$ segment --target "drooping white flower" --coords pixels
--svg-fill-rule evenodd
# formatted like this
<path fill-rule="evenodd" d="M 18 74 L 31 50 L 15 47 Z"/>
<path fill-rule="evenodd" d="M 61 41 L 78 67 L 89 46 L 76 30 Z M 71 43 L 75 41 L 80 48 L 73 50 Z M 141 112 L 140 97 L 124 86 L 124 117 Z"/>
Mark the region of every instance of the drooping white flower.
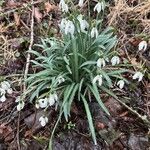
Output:
<path fill-rule="evenodd" d="M 54 105 L 57 100 L 58 102 L 58 97 L 56 93 L 52 93 L 54 94 L 50 94 L 48 100 L 50 106 Z"/>
<path fill-rule="evenodd" d="M 59 7 L 62 11 L 63 12 L 68 12 L 68 6 L 65 2 L 64 0 L 60 0 Z"/>
<path fill-rule="evenodd" d="M 48 118 L 43 116 L 42 115 L 39 119 L 39 121 L 42 127 L 44 127 L 48 122 Z"/>
<path fill-rule="evenodd" d="M 97 81 L 98 83 L 98 85 L 101 86 L 102 84 L 102 75 L 96 75 L 98 76 L 94 77 L 93 82 L 94 85 Z"/>
<path fill-rule="evenodd" d="M 59 25 L 61 31 L 64 31 L 67 23 L 67 19 L 65 18 L 64 17 L 61 21 L 61 23 Z"/>
<path fill-rule="evenodd" d="M 95 5 L 94 10 L 95 12 L 96 10 L 99 14 L 102 10 L 103 12 L 105 8 L 105 3 L 106 2 L 103 1 L 99 2 Z"/>
<path fill-rule="evenodd" d="M 5 90 L 9 89 L 10 87 L 10 86 L 9 82 L 5 81 L 4 81 L 2 82 L 1 83 L 1 88 Z"/>
<path fill-rule="evenodd" d="M 99 58 L 97 61 L 97 67 L 101 68 L 105 66 L 106 64 L 104 58 Z"/>
<path fill-rule="evenodd" d="M 2 82 L 1 83 L 1 88 L 7 92 L 8 94 L 12 94 L 12 92 L 13 92 L 11 87 L 9 83 L 10 82 L 4 81 Z"/>
<path fill-rule="evenodd" d="M 89 27 L 89 26 L 88 22 L 84 19 L 83 18 L 83 14 L 82 16 L 81 14 L 77 16 L 77 18 L 80 24 L 81 32 L 86 33 L 86 30 L 85 29 Z"/>
<path fill-rule="evenodd" d="M 138 46 L 138 50 L 141 51 L 141 50 L 145 51 L 147 48 L 147 42 L 145 41 L 141 41 Z"/>
<path fill-rule="evenodd" d="M 58 83 L 60 84 L 64 82 L 66 80 L 61 76 L 59 76 L 58 79 Z"/>
<path fill-rule="evenodd" d="M 117 56 L 113 56 L 111 60 L 112 66 L 114 66 L 120 63 L 120 58 Z"/>
<path fill-rule="evenodd" d="M 25 104 L 24 101 L 19 101 L 17 106 L 17 110 L 20 111 L 24 108 Z"/>
<path fill-rule="evenodd" d="M 83 7 L 84 0 L 79 0 L 78 6 L 79 5 L 81 7 Z"/>
<path fill-rule="evenodd" d="M 70 33 L 72 36 L 74 34 L 75 28 L 75 27 L 72 21 L 68 20 L 65 28 L 65 33 L 66 35 Z"/>
<path fill-rule="evenodd" d="M 92 38 L 95 37 L 97 38 L 98 36 L 98 31 L 96 27 L 93 27 L 91 31 L 91 36 Z"/>
<path fill-rule="evenodd" d="M 38 102 L 40 108 L 46 108 L 48 105 L 48 99 L 46 98 L 42 99 L 39 99 Z"/>
<path fill-rule="evenodd" d="M 1 102 L 5 102 L 6 100 L 6 96 L 5 98 L 6 91 L 4 89 L 0 88 L 0 100 Z"/>
<path fill-rule="evenodd" d="M 5 102 L 6 100 L 5 94 L 4 96 L 3 94 L 0 98 L 1 103 L 2 102 Z"/>
<path fill-rule="evenodd" d="M 117 83 L 117 84 L 121 90 L 123 88 L 125 83 L 124 80 L 119 80 Z"/>
<path fill-rule="evenodd" d="M 133 76 L 132 78 L 135 80 L 136 79 L 138 79 L 139 82 L 143 80 L 142 79 L 144 75 L 140 72 L 136 72 Z"/>

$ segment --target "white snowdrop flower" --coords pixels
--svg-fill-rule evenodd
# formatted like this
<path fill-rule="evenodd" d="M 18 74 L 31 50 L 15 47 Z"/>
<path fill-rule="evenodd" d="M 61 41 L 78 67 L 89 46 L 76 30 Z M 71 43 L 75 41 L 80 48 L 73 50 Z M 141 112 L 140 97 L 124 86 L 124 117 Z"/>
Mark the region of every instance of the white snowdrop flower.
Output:
<path fill-rule="evenodd" d="M 97 67 L 101 68 L 105 66 L 106 64 L 104 59 L 103 58 L 99 58 L 97 61 Z"/>
<path fill-rule="evenodd" d="M 64 0 L 60 0 L 59 7 L 61 10 L 62 8 L 62 12 L 68 12 L 68 6 L 65 2 Z"/>
<path fill-rule="evenodd" d="M 0 98 L 1 103 L 2 102 L 5 102 L 6 100 L 5 94 L 4 96 L 3 94 Z"/>
<path fill-rule="evenodd" d="M 10 82 L 4 81 L 2 82 L 1 83 L 1 88 L 5 90 L 8 94 L 12 94 L 13 91 L 9 83 Z"/>
<path fill-rule="evenodd" d="M 48 105 L 48 99 L 46 98 L 42 99 L 39 99 L 38 102 L 40 108 L 46 108 Z"/>
<path fill-rule="evenodd" d="M 1 82 L 1 88 L 7 91 L 10 87 L 10 86 L 9 82 L 5 81 Z"/>
<path fill-rule="evenodd" d="M 78 6 L 79 5 L 81 7 L 83 7 L 84 0 L 79 0 Z"/>
<path fill-rule="evenodd" d="M 111 60 L 112 66 L 114 66 L 120 63 L 120 58 L 117 56 L 113 56 Z"/>
<path fill-rule="evenodd" d="M 18 105 L 17 106 L 17 110 L 20 111 L 24 108 L 25 104 L 24 101 L 19 101 Z"/>
<path fill-rule="evenodd" d="M 55 102 L 58 101 L 58 97 L 56 93 L 52 94 L 50 94 L 48 100 L 50 106 L 54 105 Z"/>
<path fill-rule="evenodd" d="M 62 76 L 59 76 L 58 79 L 58 83 L 60 84 L 66 81 L 65 80 Z"/>
<path fill-rule="evenodd" d="M 48 118 L 43 116 L 42 115 L 39 119 L 39 121 L 42 127 L 44 127 L 48 122 Z"/>
<path fill-rule="evenodd" d="M 65 34 L 67 35 L 69 32 L 72 36 L 74 34 L 75 28 L 75 27 L 72 21 L 68 20 L 65 28 Z"/>
<path fill-rule="evenodd" d="M 117 84 L 121 90 L 123 88 L 125 83 L 124 80 L 119 80 L 117 83 Z"/>
<path fill-rule="evenodd" d="M 5 98 L 6 91 L 4 89 L 0 88 L 0 100 L 1 102 L 5 102 L 6 100 L 6 96 Z"/>
<path fill-rule="evenodd" d="M 140 72 L 136 72 L 133 76 L 132 78 L 135 80 L 136 79 L 138 79 L 139 82 L 143 80 L 142 79 L 144 75 Z"/>
<path fill-rule="evenodd" d="M 20 96 L 16 96 L 18 97 L 16 98 L 15 102 L 17 102 L 21 101 Z"/>
<path fill-rule="evenodd" d="M 81 32 L 86 33 L 88 31 L 84 30 L 89 27 L 89 26 L 88 22 L 84 19 L 81 18 L 83 18 L 83 14 L 82 16 L 81 14 L 77 16 L 77 18 L 80 24 Z"/>
<path fill-rule="evenodd" d="M 147 42 L 145 41 L 141 41 L 138 46 L 138 50 L 141 51 L 141 50 L 145 51 L 147 48 Z"/>
<path fill-rule="evenodd" d="M 67 20 L 68 19 L 64 18 L 61 20 L 61 24 L 60 22 L 59 26 L 62 32 L 63 30 L 64 32 L 67 22 Z"/>
<path fill-rule="evenodd" d="M 98 31 L 96 27 L 93 27 L 91 31 L 91 36 L 92 38 L 95 37 L 97 38 L 98 36 Z"/>
<path fill-rule="evenodd" d="M 105 3 L 106 2 L 103 1 L 99 2 L 95 5 L 94 10 L 95 12 L 96 10 L 99 14 L 102 10 L 103 12 L 105 8 Z"/>
<path fill-rule="evenodd" d="M 102 84 L 102 75 L 96 75 L 98 76 L 94 77 L 93 82 L 94 85 L 97 81 L 98 83 L 98 85 L 101 86 Z"/>

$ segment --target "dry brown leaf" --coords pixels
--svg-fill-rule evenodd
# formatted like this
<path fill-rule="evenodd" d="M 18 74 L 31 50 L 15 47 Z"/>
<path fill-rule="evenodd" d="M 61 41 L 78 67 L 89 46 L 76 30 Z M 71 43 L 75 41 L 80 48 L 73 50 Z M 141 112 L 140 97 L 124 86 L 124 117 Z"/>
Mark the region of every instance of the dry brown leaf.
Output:
<path fill-rule="evenodd" d="M 137 67 L 138 68 L 142 68 L 142 66 L 139 62 L 138 63 L 136 58 L 135 58 L 131 58 L 131 63 L 132 65 Z"/>
<path fill-rule="evenodd" d="M 41 12 L 40 13 L 39 8 L 35 7 L 34 12 L 34 16 L 38 23 L 40 23 L 42 19 L 42 15 L 43 16 Z"/>
<path fill-rule="evenodd" d="M 6 32 L 7 29 L 8 28 L 4 26 L 4 23 L 0 24 L 0 33 Z"/>
<path fill-rule="evenodd" d="M 19 6 L 21 4 L 19 3 L 14 0 L 8 0 L 7 5 L 7 7 L 13 8 Z"/>
<path fill-rule="evenodd" d="M 51 11 L 53 11 L 58 7 L 54 5 L 53 5 L 48 2 L 46 2 L 45 5 L 45 9 L 47 13 Z"/>
<path fill-rule="evenodd" d="M 14 12 L 14 18 L 16 26 L 19 26 L 20 24 L 20 14 L 19 16 L 17 12 Z"/>

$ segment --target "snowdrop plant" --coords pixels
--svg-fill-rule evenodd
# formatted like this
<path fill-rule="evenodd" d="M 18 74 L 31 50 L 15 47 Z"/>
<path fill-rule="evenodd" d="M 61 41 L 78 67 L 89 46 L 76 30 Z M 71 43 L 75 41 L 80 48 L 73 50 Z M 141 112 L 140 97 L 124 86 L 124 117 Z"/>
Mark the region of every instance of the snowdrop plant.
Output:
<path fill-rule="evenodd" d="M 41 39 L 41 43 L 35 45 L 43 51 L 41 52 L 30 50 L 29 52 L 35 55 L 36 59 L 31 61 L 33 62 L 35 68 L 40 66 L 40 71 L 30 75 L 26 81 L 28 84 L 28 89 L 25 95 L 30 95 L 30 101 L 36 101 L 36 105 L 39 109 L 40 107 L 46 108 L 51 107 L 57 103 L 57 109 L 59 109 L 59 116 L 53 131 L 52 136 L 62 116 L 63 116 L 68 123 L 71 113 L 72 103 L 83 103 L 84 108 L 86 113 L 89 124 L 91 135 L 95 144 L 97 144 L 96 135 L 92 117 L 89 106 L 90 98 L 93 97 L 93 100 L 97 102 L 103 111 L 108 115 L 110 115 L 101 98 L 101 93 L 105 92 L 111 95 L 111 89 L 115 81 L 119 79 L 123 80 L 122 74 L 127 71 L 118 67 L 120 64 L 120 60 L 119 56 L 115 56 L 113 49 L 116 44 L 117 39 L 113 32 L 113 28 L 109 27 L 103 30 L 99 29 L 98 22 L 94 27 L 90 20 L 92 18 L 87 18 L 82 14 L 75 13 L 73 14 L 67 14 L 60 22 L 59 26 L 60 28 L 61 38 L 51 38 Z M 117 85 L 122 89 L 124 85 L 121 80 Z M 45 122 L 43 118 L 39 120 L 43 126 L 45 126 Z M 61 0 L 61 8 L 63 5 L 65 0 Z M 95 6 L 95 10 L 99 11 L 99 6 Z M 40 104 L 37 99 L 42 99 Z M 105 6 L 101 6 L 101 10 L 103 10 Z M 44 101 L 46 97 L 47 102 Z"/>

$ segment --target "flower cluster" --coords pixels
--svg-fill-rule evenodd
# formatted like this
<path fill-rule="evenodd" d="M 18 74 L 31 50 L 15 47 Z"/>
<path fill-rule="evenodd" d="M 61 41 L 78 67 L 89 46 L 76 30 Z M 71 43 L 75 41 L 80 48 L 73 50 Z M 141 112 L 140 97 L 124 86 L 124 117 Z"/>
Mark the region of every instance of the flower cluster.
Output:
<path fill-rule="evenodd" d="M 99 58 L 97 61 L 97 67 L 100 69 L 106 66 L 106 60 L 103 58 Z M 104 77 L 101 75 L 96 75 L 93 80 L 92 83 L 95 84 L 98 80 L 98 85 L 101 86 L 103 82 L 102 78 Z M 120 61 L 120 58 L 117 56 L 113 56 L 110 61 L 112 66 L 119 65 Z M 144 73 L 139 72 L 135 72 L 135 73 L 132 78 L 132 79 L 136 80 L 134 79 L 138 79 L 139 82 L 142 81 L 144 75 L 142 74 Z M 123 80 L 119 80 L 117 83 L 117 87 L 118 85 L 121 90 L 124 86 L 125 84 L 125 81 Z M 108 58 L 107 57 L 107 62 L 109 62 Z"/>
<path fill-rule="evenodd" d="M 43 98 L 36 101 L 36 105 L 35 105 L 37 109 L 42 108 L 46 108 L 46 107 L 54 105 L 56 101 L 57 102 L 58 101 L 58 97 L 56 93 L 52 93 L 48 95 L 50 96 L 47 98 Z"/>
<path fill-rule="evenodd" d="M 5 102 L 6 100 L 6 94 L 9 93 L 7 94 L 12 94 L 13 91 L 9 83 L 10 82 L 4 81 L 2 83 L 1 81 L 0 88 L 0 100 L 1 102 Z"/>

